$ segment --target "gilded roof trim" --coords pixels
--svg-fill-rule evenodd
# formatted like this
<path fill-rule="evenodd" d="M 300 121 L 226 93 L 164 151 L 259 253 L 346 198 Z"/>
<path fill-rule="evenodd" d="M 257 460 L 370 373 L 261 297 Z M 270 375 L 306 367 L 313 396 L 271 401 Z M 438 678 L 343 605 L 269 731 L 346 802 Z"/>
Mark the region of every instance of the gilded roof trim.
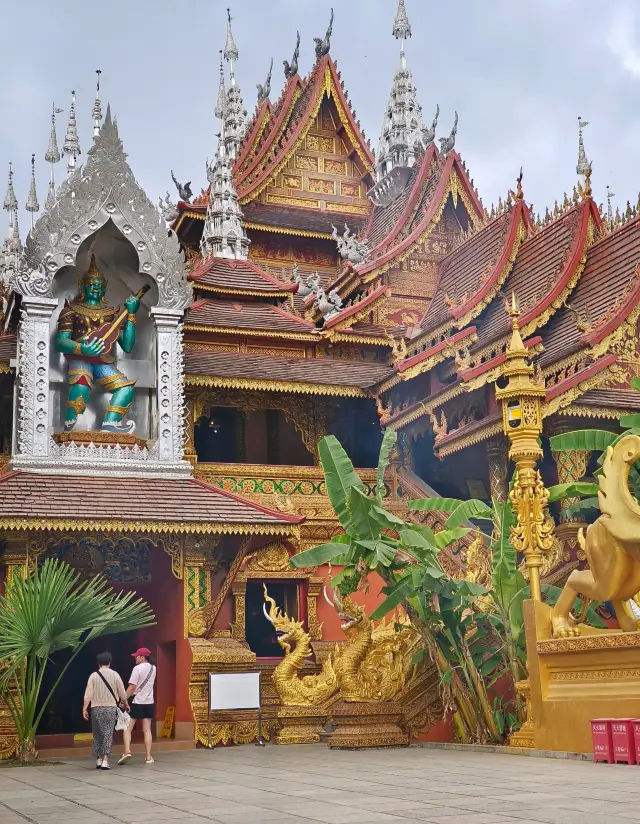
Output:
<path fill-rule="evenodd" d="M 274 379 L 250 379 L 231 377 L 214 376 L 186 373 L 185 378 L 185 385 L 212 388 L 227 388 L 245 390 L 289 392 L 299 394 L 321 395 L 343 397 L 370 397 L 369 393 L 359 387 L 351 386 L 340 386 L 327 384 L 294 382 Z"/>
<path fill-rule="evenodd" d="M 452 440 L 449 444 L 439 447 L 436 441 L 434 445 L 434 451 L 439 458 L 444 458 L 471 446 L 475 445 L 503 432 L 503 423 L 502 419 L 464 436 L 464 428 L 455 431 L 460 436 Z"/>
<path fill-rule="evenodd" d="M 240 289 L 212 286 L 203 284 L 198 280 L 189 278 L 190 282 L 193 283 L 195 289 L 203 291 L 212 292 L 229 295 L 250 296 L 269 298 L 274 298 L 279 297 L 284 299 L 289 298 L 294 294 L 291 290 L 285 289 L 280 290 L 276 289 L 270 290 L 248 289 Z"/>
<path fill-rule="evenodd" d="M 253 327 L 224 327 L 185 323 L 183 327 L 185 331 L 204 332 L 226 335 L 238 335 L 248 337 L 256 337 L 285 338 L 291 340 L 297 340 L 318 343 L 320 335 L 312 333 L 260 330 Z"/>
<path fill-rule="evenodd" d="M 188 534 L 236 534 L 299 535 L 299 527 L 298 523 L 281 524 L 230 523 L 226 522 L 152 521 L 105 519 L 42 518 L 0 518 L 0 529 L 6 530 L 47 531 L 117 532 Z"/>
<path fill-rule="evenodd" d="M 292 228 L 275 226 L 247 221 L 243 221 L 246 229 L 268 232 L 277 234 L 303 237 L 313 239 L 332 240 L 332 234 L 322 232 L 301 230 Z"/>

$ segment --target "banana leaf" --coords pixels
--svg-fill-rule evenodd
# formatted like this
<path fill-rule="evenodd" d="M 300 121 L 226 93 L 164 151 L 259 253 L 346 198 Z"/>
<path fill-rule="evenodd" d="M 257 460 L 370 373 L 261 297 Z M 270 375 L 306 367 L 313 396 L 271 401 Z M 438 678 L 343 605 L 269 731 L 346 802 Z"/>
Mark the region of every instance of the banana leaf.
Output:
<path fill-rule="evenodd" d="M 472 518 L 488 520 L 492 519 L 492 508 L 482 501 L 475 499 L 471 499 L 460 504 L 452 513 L 447 520 L 445 525 L 446 529 L 454 529 Z"/>
<path fill-rule="evenodd" d="M 376 476 L 376 496 L 380 502 L 383 499 L 385 490 L 384 475 L 389 463 L 390 455 L 396 444 L 397 440 L 397 432 L 391 429 L 387 429 L 384 434 L 380 450 Z"/>
<path fill-rule="evenodd" d="M 396 584 L 383 590 L 387 596 L 383 602 L 374 610 L 370 616 L 371 620 L 379 620 L 397 607 L 406 599 L 414 595 L 415 591 L 414 583 L 408 574 L 398 580 Z"/>
<path fill-rule="evenodd" d="M 640 429 L 640 414 L 624 414 L 626 415 L 621 415 L 619 421 L 620 427 L 626 430 L 635 429 Z"/>
<path fill-rule="evenodd" d="M 569 505 L 565 511 L 564 509 L 564 515 L 567 519 L 571 519 L 580 514 L 592 514 L 593 511 L 599 509 L 599 502 L 597 497 L 592 497 L 577 501 Z"/>
<path fill-rule="evenodd" d="M 321 565 L 330 561 L 334 561 L 345 554 L 347 548 L 344 543 L 333 542 L 322 544 L 304 551 L 295 555 L 290 558 L 290 565 L 295 568 L 307 568 Z"/>
<path fill-rule="evenodd" d="M 617 433 L 601 430 L 578 430 L 567 433 L 550 438 L 550 446 L 553 451 L 566 452 L 582 450 L 593 451 L 605 451 L 610 444 L 611 446 L 618 437 Z"/>
<path fill-rule="evenodd" d="M 640 378 L 636 377 L 633 377 L 630 382 L 631 388 L 632 388 L 637 391 L 640 391 Z"/>
<path fill-rule="evenodd" d="M 318 445 L 319 454 L 325 476 L 325 482 L 328 496 L 341 524 L 345 529 L 350 526 L 351 520 L 348 503 L 351 488 L 360 489 L 364 494 L 364 485 L 355 471 L 352 463 L 347 454 L 335 436 L 329 435 L 322 438 Z"/>
<path fill-rule="evenodd" d="M 349 510 L 351 515 L 350 532 L 354 538 L 369 540 L 376 539 L 380 536 L 382 529 L 380 522 L 371 516 L 371 510 L 373 505 L 375 505 L 375 499 L 368 497 L 362 489 L 352 486 L 349 491 Z"/>
<path fill-rule="evenodd" d="M 593 496 L 598 494 L 598 483 L 580 482 L 574 482 L 555 485 L 548 488 L 549 496 L 549 503 L 567 498 Z"/>

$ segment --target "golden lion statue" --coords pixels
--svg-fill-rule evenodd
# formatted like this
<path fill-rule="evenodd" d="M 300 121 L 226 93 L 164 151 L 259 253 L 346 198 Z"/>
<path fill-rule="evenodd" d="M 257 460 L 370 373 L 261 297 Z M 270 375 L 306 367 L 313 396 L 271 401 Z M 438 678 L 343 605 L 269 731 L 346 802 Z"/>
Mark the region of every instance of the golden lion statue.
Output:
<path fill-rule="evenodd" d="M 577 636 L 580 632 L 580 626 L 570 613 L 578 594 L 589 600 L 612 601 L 621 629 L 626 632 L 635 631 L 640 627 L 640 623 L 625 610 L 625 604 L 640 591 L 640 506 L 629 490 L 628 479 L 631 466 L 640 456 L 640 436 L 629 435 L 622 438 L 613 446 L 607 448 L 599 481 L 598 499 L 601 515 L 586 531 L 586 539 L 582 529 L 578 536 L 579 542 L 587 557 L 589 569 L 572 571 L 551 614 L 553 637 Z"/>

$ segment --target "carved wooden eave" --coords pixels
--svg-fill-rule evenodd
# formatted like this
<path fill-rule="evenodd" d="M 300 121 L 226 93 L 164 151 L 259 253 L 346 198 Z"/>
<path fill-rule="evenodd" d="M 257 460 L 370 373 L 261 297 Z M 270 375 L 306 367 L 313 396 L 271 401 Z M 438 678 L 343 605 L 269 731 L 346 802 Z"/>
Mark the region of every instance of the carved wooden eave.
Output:
<path fill-rule="evenodd" d="M 617 363 L 617 355 L 609 354 L 601 357 L 593 363 L 585 366 L 548 389 L 546 397 L 542 407 L 542 416 L 547 417 L 570 405 L 578 398 L 590 389 L 624 382 L 626 378 L 626 373 Z"/>
<path fill-rule="evenodd" d="M 381 424 L 387 428 L 398 431 L 414 423 L 424 416 L 428 417 L 434 414 L 437 409 L 453 399 L 463 394 L 464 390 L 460 381 L 454 384 L 443 388 L 423 401 L 419 401 L 391 415 L 381 415 Z"/>
<path fill-rule="evenodd" d="M 454 358 L 458 352 L 473 343 L 478 339 L 476 326 L 470 326 L 453 335 L 447 336 L 438 343 L 423 352 L 400 361 L 396 365 L 399 380 L 406 381 L 428 372 L 440 363 L 448 358 Z"/>
<path fill-rule="evenodd" d="M 359 387 L 286 381 L 284 380 L 244 378 L 192 374 L 186 374 L 185 379 L 185 386 L 213 388 L 226 388 L 242 390 L 272 391 L 323 396 L 344 397 L 371 397 L 371 393 Z"/>
<path fill-rule="evenodd" d="M 300 115 L 299 121 L 291 127 L 291 132 L 281 145 L 281 139 L 289 125 L 288 121 L 294 106 L 290 106 L 289 116 L 279 124 L 279 129 L 274 126 L 273 139 L 267 142 L 268 150 L 257 156 L 247 169 L 241 172 L 235 180 L 241 206 L 256 199 L 268 185 L 274 181 L 278 173 L 282 170 L 293 154 L 303 143 L 325 97 L 332 100 L 337 112 L 341 130 L 346 135 L 347 139 L 365 171 L 365 176 L 373 173 L 374 157 L 359 129 L 343 92 L 333 60 L 327 55 L 316 64 L 307 82 L 313 84 L 305 109 Z"/>
<path fill-rule="evenodd" d="M 483 386 L 487 383 L 495 381 L 499 377 L 502 365 L 506 358 L 505 352 L 506 348 L 506 340 L 503 346 L 497 345 L 496 348 L 504 350 L 476 367 L 459 369 L 458 373 L 461 383 L 465 391 L 472 391 Z M 539 355 L 543 350 L 541 336 L 536 336 L 524 341 L 524 345 L 530 351 L 530 356 Z"/>
<path fill-rule="evenodd" d="M 434 453 L 441 459 L 474 445 L 482 442 L 503 432 L 502 412 L 498 412 L 480 422 L 474 422 L 461 427 L 434 442 Z"/>

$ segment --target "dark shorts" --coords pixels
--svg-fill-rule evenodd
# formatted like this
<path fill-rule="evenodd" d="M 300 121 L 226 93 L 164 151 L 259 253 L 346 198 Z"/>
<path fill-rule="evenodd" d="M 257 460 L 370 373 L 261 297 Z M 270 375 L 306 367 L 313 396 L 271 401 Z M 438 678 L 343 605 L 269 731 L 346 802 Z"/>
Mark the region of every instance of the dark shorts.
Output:
<path fill-rule="evenodd" d="M 130 706 L 130 715 L 132 719 L 154 719 L 154 704 L 138 704 L 134 702 Z"/>

